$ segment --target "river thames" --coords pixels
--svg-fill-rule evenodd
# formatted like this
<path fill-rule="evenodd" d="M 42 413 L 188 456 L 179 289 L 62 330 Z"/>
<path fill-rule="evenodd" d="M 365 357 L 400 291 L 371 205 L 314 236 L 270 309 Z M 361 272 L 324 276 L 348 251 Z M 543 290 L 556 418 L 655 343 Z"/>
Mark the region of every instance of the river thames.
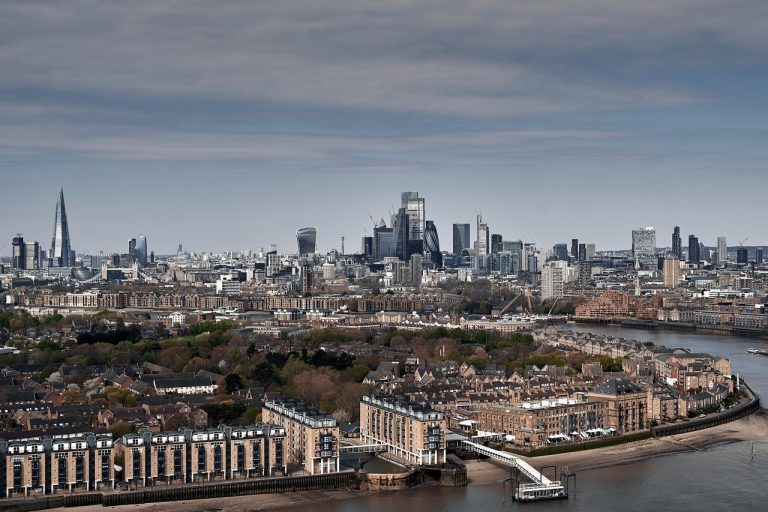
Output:
<path fill-rule="evenodd" d="M 680 510 L 726 511 L 739 510 L 766 510 L 768 506 L 768 442 L 740 442 L 708 448 L 704 451 L 670 455 L 612 467 L 582 471 L 577 474 L 575 490 L 567 501 L 545 502 L 533 504 L 518 504 L 506 498 L 502 483 L 503 475 L 495 482 L 458 488 L 425 487 L 411 490 L 314 504 L 285 509 L 304 512 L 356 512 L 457 511 L 490 512 L 521 508 L 542 511 L 614 512 Z M 768 341 L 688 332 L 630 329 L 608 326 L 569 324 L 558 327 L 579 331 L 609 334 L 672 347 L 685 347 L 697 352 L 704 352 L 729 358 L 734 368 L 759 396 L 768 398 L 768 357 L 745 353 L 747 348 L 768 346 Z"/>

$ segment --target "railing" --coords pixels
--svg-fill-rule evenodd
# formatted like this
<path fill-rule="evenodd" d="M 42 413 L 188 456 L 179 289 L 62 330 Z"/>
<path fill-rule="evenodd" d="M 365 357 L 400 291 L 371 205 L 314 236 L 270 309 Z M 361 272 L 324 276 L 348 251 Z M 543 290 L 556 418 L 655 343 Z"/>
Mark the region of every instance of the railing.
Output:
<path fill-rule="evenodd" d="M 547 478 L 525 461 L 509 453 L 500 451 L 469 441 L 462 441 L 462 446 L 466 449 L 488 457 L 516 468 L 531 481 L 544 486 L 556 485 L 562 487 L 559 482 L 553 482 Z"/>

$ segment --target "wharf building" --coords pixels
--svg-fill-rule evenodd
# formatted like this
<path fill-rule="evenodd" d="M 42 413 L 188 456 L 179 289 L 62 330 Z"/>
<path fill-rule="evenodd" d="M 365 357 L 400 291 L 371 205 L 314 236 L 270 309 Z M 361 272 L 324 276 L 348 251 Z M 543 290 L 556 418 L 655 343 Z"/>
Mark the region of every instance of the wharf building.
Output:
<path fill-rule="evenodd" d="M 590 400 L 606 402 L 606 422 L 607 426 L 614 429 L 620 434 L 626 434 L 648 429 L 647 392 L 643 386 L 623 378 L 614 378 L 601 385 L 589 393 Z"/>
<path fill-rule="evenodd" d="M 287 430 L 277 425 L 258 424 L 244 427 L 225 427 L 203 430 L 185 430 L 159 433 L 145 432 L 125 435 L 117 442 L 116 451 L 123 456 L 124 480 L 135 487 L 151 486 L 160 483 L 189 483 L 269 476 L 280 473 L 286 475 L 288 460 L 283 448 Z"/>
<path fill-rule="evenodd" d="M 115 474 L 113 452 L 114 447 L 112 437 L 108 435 L 89 433 L 76 433 L 64 435 L 41 435 L 37 436 L 22 432 L 3 434 L 0 440 L 0 479 L 5 483 L 0 490 L 3 497 L 56 494 L 60 492 L 91 491 L 115 487 Z"/>
<path fill-rule="evenodd" d="M 286 433 L 284 449 L 289 464 L 296 465 L 303 468 L 309 475 L 339 472 L 339 448 L 340 430 L 334 418 L 301 403 L 275 398 L 264 402 L 262 412 L 262 419 L 266 422 L 282 426 Z"/>
<path fill-rule="evenodd" d="M 522 446 L 540 446 L 572 436 L 588 435 L 607 426 L 607 403 L 597 401 L 578 401 L 574 399 L 563 398 L 556 400 L 546 400 L 534 402 L 525 402 L 511 407 L 493 406 L 479 410 L 472 415 L 477 424 L 477 429 L 503 433 L 514 436 L 514 444 Z"/>
<path fill-rule="evenodd" d="M 425 404 L 410 402 L 391 396 L 364 396 L 360 404 L 360 429 L 362 441 L 367 444 L 387 444 L 389 454 L 415 465 L 441 464 L 446 461 L 445 431 L 447 424 L 443 413 Z"/>

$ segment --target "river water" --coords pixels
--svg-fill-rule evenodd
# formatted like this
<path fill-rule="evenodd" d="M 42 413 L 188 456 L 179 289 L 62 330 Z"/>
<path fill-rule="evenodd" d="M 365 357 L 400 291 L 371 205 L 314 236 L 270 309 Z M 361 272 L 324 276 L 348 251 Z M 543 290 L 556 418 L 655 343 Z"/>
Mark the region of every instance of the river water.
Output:
<path fill-rule="evenodd" d="M 327 502 L 291 509 L 297 512 L 370 512 L 447 511 L 493 512 L 521 508 L 538 512 L 561 511 L 589 512 L 678 511 L 768 511 L 768 442 L 745 442 L 713 447 L 703 452 L 670 455 L 619 466 L 579 472 L 576 477 L 576 485 L 567 501 L 545 502 L 533 504 L 518 504 L 506 498 L 502 482 L 456 488 L 428 487 L 405 491 Z M 621 328 L 609 326 L 569 325 L 561 327 L 580 331 L 602 333 L 656 343 L 670 347 L 686 347 L 696 352 L 704 352 L 730 358 L 734 367 L 757 394 L 768 399 L 768 357 L 746 354 L 746 348 L 768 346 L 768 341 L 675 331 L 653 331 Z"/>

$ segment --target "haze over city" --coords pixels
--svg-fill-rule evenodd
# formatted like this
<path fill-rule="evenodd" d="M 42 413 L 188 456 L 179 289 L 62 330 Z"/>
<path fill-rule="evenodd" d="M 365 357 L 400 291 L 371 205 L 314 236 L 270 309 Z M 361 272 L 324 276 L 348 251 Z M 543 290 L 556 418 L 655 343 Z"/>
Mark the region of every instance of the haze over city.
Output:
<path fill-rule="evenodd" d="M 712 245 L 718 235 L 765 244 L 759 210 L 768 181 L 765 168 L 766 4 L 758 1 L 718 2 L 701 1 L 625 3 L 583 2 L 424 2 L 404 4 L 287 1 L 271 3 L 116 3 L 4 2 L 0 22 L 4 52 L 0 53 L 0 167 L 3 176 L 0 218 L 18 221 L 0 223 L 0 236 L 7 241 L 18 231 L 38 241 L 49 239 L 57 189 L 66 188 L 74 246 L 83 251 L 118 251 L 134 233 L 144 232 L 158 252 L 172 252 L 180 241 L 192 250 L 236 250 L 276 243 L 282 250 L 293 246 L 295 228 L 317 225 L 320 249 L 337 248 L 341 234 L 355 247 L 373 218 L 387 217 L 402 190 L 418 190 L 427 200 L 427 217 L 435 221 L 441 239 L 448 240 L 453 222 L 470 222 L 481 211 L 493 231 L 548 247 L 576 236 L 594 241 L 601 249 L 628 249 L 631 228 L 655 225 L 662 245 L 674 225 Z"/>

